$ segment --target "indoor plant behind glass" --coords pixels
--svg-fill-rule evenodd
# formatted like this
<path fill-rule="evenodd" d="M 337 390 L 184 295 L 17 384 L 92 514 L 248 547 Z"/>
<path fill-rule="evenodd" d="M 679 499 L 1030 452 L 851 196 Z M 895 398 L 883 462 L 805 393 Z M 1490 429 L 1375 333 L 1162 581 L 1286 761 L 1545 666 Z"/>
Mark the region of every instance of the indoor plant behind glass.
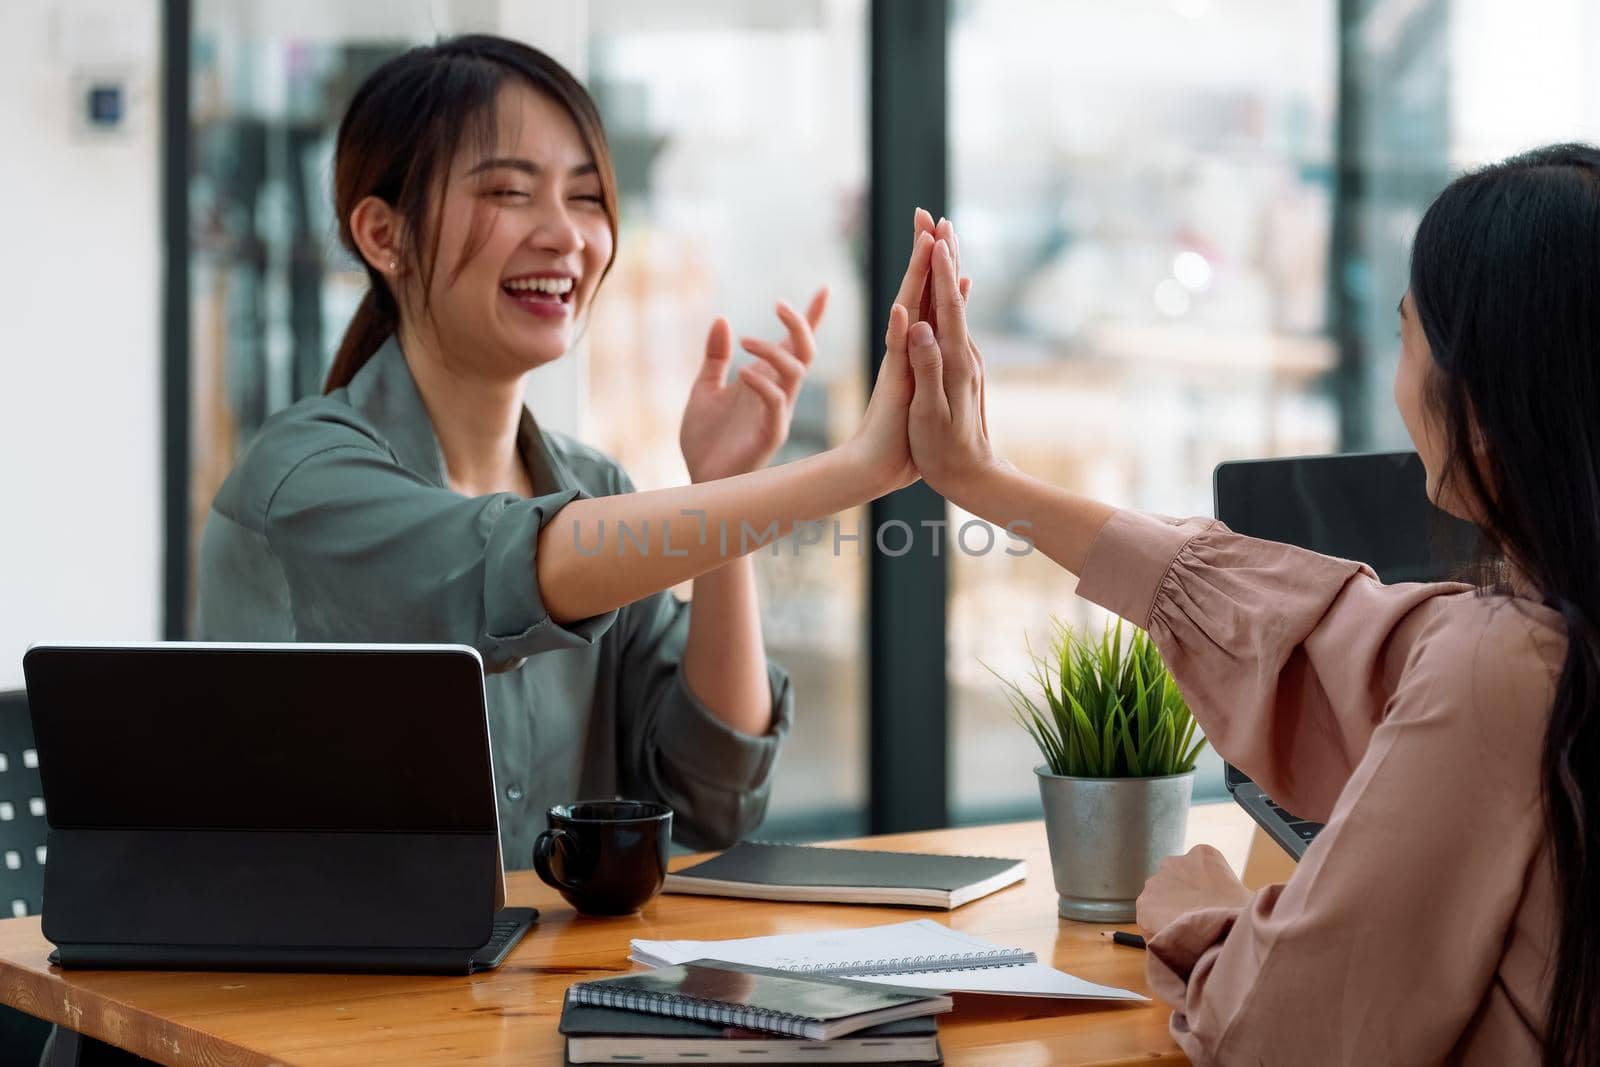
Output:
<path fill-rule="evenodd" d="M 1164 857 L 1182 852 L 1196 757 L 1205 743 L 1177 686 L 1148 635 L 1132 626 L 1126 636 L 1120 619 L 1097 638 L 1084 637 L 1056 618 L 1049 655 L 1029 654 L 1044 707 L 1017 683 L 1003 680 L 1015 717 L 1033 738 L 1046 762 L 1036 767 L 1061 917 L 1097 922 L 1132 922 L 1135 900 Z"/>

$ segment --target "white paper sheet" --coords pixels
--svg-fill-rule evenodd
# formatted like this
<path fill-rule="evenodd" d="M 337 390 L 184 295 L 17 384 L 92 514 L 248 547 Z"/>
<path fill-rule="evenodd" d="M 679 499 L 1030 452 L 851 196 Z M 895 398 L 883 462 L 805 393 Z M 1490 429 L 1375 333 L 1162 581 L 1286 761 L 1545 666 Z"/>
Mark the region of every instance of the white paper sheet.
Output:
<path fill-rule="evenodd" d="M 719 941 L 654 941 L 637 939 L 632 942 L 632 959 L 651 966 L 670 965 L 705 958 L 784 969 L 878 963 L 884 961 L 1001 952 L 1005 947 L 963 934 L 930 919 L 897 924 Z M 945 970 L 850 976 L 862 980 L 937 991 L 1080 999 L 1148 1000 L 1131 991 L 1091 983 L 1039 963 L 1004 966 L 978 966 Z"/>

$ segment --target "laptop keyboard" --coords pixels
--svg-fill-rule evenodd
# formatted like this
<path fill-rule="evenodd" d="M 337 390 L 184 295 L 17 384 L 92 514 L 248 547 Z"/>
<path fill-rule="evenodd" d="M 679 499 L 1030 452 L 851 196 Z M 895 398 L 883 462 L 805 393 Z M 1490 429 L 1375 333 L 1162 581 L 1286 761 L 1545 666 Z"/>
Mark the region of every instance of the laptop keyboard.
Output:
<path fill-rule="evenodd" d="M 1303 841 L 1310 842 L 1325 824 L 1304 820 L 1284 809 L 1263 794 L 1262 799 L 1269 808 Z"/>

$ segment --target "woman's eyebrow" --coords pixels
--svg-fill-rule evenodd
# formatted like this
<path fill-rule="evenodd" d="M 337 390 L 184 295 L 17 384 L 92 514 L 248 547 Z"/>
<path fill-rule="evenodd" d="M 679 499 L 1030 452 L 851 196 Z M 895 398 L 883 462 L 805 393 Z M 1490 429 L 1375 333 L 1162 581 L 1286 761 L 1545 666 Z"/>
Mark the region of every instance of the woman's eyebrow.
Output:
<path fill-rule="evenodd" d="M 477 164 L 468 172 L 469 176 L 491 169 L 503 168 L 517 170 L 534 177 L 542 172 L 542 168 L 530 160 L 511 157 L 498 157 L 485 160 Z M 589 162 L 572 167 L 568 172 L 568 177 L 579 177 L 599 172 L 595 163 Z"/>

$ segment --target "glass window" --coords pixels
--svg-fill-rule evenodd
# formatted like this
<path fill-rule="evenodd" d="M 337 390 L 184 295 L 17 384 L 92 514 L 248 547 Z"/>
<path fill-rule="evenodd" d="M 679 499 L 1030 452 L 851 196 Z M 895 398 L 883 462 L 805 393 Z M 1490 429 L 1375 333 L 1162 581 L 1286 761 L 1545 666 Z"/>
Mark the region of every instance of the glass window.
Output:
<path fill-rule="evenodd" d="M 863 216 L 867 176 L 865 46 L 866 6 L 863 0 L 751 5 L 594 0 L 588 6 L 589 80 L 607 122 L 623 197 L 619 251 L 590 327 L 585 437 L 619 459 L 642 489 L 687 481 L 676 439 L 683 407 L 715 316 L 728 316 L 736 335 L 784 336 L 773 307 L 780 296 L 801 310 L 820 284 L 831 290 L 816 359 L 800 398 L 782 461 L 824 450 L 853 432 L 865 403 Z M 789 671 L 797 691 L 797 719 L 780 761 L 765 835 L 846 833 L 865 827 L 865 562 L 848 542 L 836 557 L 827 543 L 797 552 L 789 541 L 756 556 L 769 655 Z M 849 532 L 866 517 L 860 510 L 838 517 Z"/>
<path fill-rule="evenodd" d="M 319 391 L 341 336 L 365 290 L 366 278 L 339 245 L 331 200 L 331 165 L 337 125 L 359 81 L 392 55 L 444 33 L 495 28 L 481 19 L 481 2 L 395 3 L 384 0 L 345 0 L 333 5 L 305 0 L 200 0 L 194 5 L 191 45 L 191 349 L 190 554 L 189 609 L 192 614 L 199 536 L 212 499 L 240 453 L 270 414 Z"/>
<path fill-rule="evenodd" d="M 1324 382 L 1337 361 L 1325 325 L 1336 49 L 1334 4 L 1239 0 L 974 0 L 957 4 L 951 29 L 949 86 L 952 215 L 960 228 L 964 271 L 975 278 L 970 315 L 989 370 L 990 425 L 1004 454 L 1032 474 L 1122 505 L 1175 514 L 1210 514 L 1211 468 L 1228 458 L 1331 451 L 1338 446 L 1337 410 Z M 1075 580 L 1042 556 L 952 553 L 948 667 L 951 690 L 952 813 L 963 820 L 1035 811 L 1037 751 L 1013 720 L 993 671 L 1019 679 L 1026 669 L 1025 641 L 1046 648 L 1051 617 L 1097 629 L 1105 615 L 1073 596 Z M 1202 766 L 1197 796 L 1221 791 L 1219 763 L 1211 755 Z M 952 529 L 971 518 L 951 513 Z"/>
<path fill-rule="evenodd" d="M 800 400 L 783 460 L 822 450 L 853 431 L 865 402 L 862 251 L 866 178 L 865 0 L 756 5 L 589 0 L 538 9 L 460 0 L 448 3 L 202 0 L 195 6 L 193 39 L 192 320 L 191 546 L 195 546 L 211 500 L 239 453 L 270 413 L 319 390 L 329 363 L 367 281 L 338 244 L 330 187 L 333 142 L 344 107 L 361 78 L 398 51 L 452 32 L 486 31 L 518 36 L 568 62 L 597 98 L 611 138 L 623 196 L 619 254 L 583 343 L 563 361 L 530 379 L 530 401 L 546 424 L 574 432 L 618 458 L 642 489 L 686 481 L 677 445 L 678 421 L 713 318 L 725 314 L 738 333 L 782 337 L 773 307 L 781 296 L 802 309 L 819 284 L 832 291 L 816 362 Z M 793 676 L 801 709 L 774 788 L 772 832 L 848 832 L 865 826 L 864 562 L 847 544 L 840 558 L 813 547 L 796 557 L 787 544 L 757 564 L 770 652 Z"/>

